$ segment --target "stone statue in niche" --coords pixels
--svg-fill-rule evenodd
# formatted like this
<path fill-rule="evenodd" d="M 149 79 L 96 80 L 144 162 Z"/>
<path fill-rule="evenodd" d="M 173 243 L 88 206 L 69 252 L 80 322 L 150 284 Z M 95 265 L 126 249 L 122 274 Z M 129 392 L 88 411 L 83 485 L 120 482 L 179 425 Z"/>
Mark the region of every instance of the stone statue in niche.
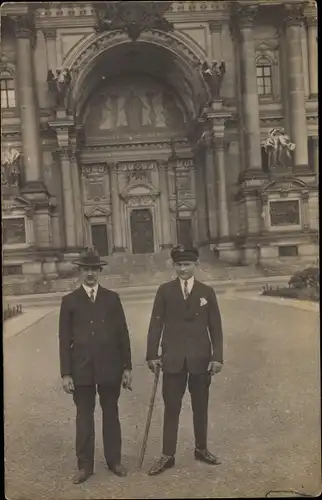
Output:
<path fill-rule="evenodd" d="M 279 168 L 287 167 L 290 163 L 291 155 L 291 151 L 295 150 L 295 144 L 290 141 L 289 136 L 285 133 L 284 128 L 279 127 L 270 129 L 267 138 L 263 144 L 265 150 L 268 155 L 268 166 L 270 171 Z"/>
<path fill-rule="evenodd" d="M 219 63 L 215 60 L 210 67 L 207 61 L 204 62 L 201 67 L 201 71 L 204 79 L 209 89 L 212 100 L 220 99 L 220 92 L 224 75 L 226 71 L 226 66 L 223 60 Z"/>
<path fill-rule="evenodd" d="M 20 186 L 21 170 L 21 156 L 19 152 L 15 149 L 11 147 L 1 149 L 1 183 L 2 187 L 7 188 L 17 188 Z"/>
<path fill-rule="evenodd" d="M 54 98 L 54 104 L 56 108 L 63 108 L 67 109 L 69 106 L 71 83 L 72 80 L 70 70 L 65 68 L 66 69 L 60 70 L 61 69 L 56 70 L 56 75 L 54 75 L 53 71 L 50 69 L 47 74 L 47 80 L 48 88 Z"/>

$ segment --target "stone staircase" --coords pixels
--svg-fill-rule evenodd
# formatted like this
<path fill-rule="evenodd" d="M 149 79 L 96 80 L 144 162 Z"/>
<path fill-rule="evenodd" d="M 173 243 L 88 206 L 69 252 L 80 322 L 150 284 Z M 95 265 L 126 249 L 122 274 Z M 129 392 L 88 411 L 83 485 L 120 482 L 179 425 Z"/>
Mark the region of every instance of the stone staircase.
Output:
<path fill-rule="evenodd" d="M 261 270 L 263 276 L 275 276 L 292 275 L 296 272 L 304 269 L 307 267 L 318 267 L 319 265 L 316 258 L 309 259 L 309 258 L 299 260 L 297 257 L 289 257 L 285 258 L 281 258 L 277 259 L 271 264 L 266 263 L 259 266 Z"/>
<path fill-rule="evenodd" d="M 101 285 L 112 289 L 124 289 L 130 287 L 155 286 L 175 278 L 175 274 L 168 250 L 157 254 L 142 255 L 122 254 L 117 254 L 108 257 L 108 266 L 104 267 L 100 280 Z M 209 250 L 203 249 L 196 277 L 202 281 L 231 281 L 256 278 L 263 278 L 273 276 L 286 276 L 291 275 L 298 270 L 313 264 L 313 262 L 300 262 L 296 259 L 280 259 L 271 264 L 256 266 L 235 266 L 215 259 L 213 253 Z M 50 279 L 43 277 L 33 279 L 29 276 L 3 276 L 3 296 L 10 296 L 62 292 L 68 292 L 80 286 L 80 277 L 75 269 L 63 277 L 55 279 Z"/>

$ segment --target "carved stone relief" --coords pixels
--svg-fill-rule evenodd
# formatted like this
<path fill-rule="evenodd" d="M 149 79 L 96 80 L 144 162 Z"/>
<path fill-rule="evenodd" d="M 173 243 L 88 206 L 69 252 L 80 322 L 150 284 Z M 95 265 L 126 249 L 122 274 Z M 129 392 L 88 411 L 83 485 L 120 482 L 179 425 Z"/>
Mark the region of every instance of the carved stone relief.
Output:
<path fill-rule="evenodd" d="M 288 200 L 286 201 L 272 201 L 269 203 L 270 211 L 270 220 L 271 226 L 279 226 L 300 225 L 300 211 L 299 200 Z"/>

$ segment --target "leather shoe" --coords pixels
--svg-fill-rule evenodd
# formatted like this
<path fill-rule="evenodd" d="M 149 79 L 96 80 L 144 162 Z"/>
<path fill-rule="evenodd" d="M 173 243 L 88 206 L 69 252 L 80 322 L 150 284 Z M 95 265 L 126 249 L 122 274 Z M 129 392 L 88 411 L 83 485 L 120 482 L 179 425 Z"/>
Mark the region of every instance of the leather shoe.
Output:
<path fill-rule="evenodd" d="M 92 471 L 88 471 L 84 469 L 80 469 L 75 475 L 73 479 L 73 483 L 75 484 L 79 484 L 85 482 L 89 477 L 93 475 L 93 473 Z"/>
<path fill-rule="evenodd" d="M 127 476 L 127 471 L 123 465 L 121 464 L 108 464 L 108 468 L 116 475 L 120 477 L 124 477 Z"/>
<path fill-rule="evenodd" d="M 206 449 L 203 450 L 195 449 L 194 455 L 196 460 L 198 460 L 206 463 L 212 465 L 217 465 L 221 464 L 221 463 L 217 457 L 211 453 Z"/>
<path fill-rule="evenodd" d="M 169 457 L 165 456 L 161 456 L 161 458 L 157 461 L 156 462 L 149 471 L 148 475 L 152 476 L 157 475 L 164 472 L 167 468 L 168 469 L 172 468 L 175 464 L 175 459 L 173 456 Z"/>

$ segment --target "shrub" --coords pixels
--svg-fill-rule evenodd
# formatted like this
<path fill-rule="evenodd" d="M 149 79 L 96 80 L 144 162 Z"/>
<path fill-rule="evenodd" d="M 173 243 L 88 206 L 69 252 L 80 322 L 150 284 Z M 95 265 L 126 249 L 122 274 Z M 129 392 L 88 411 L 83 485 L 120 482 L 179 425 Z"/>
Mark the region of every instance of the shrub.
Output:
<path fill-rule="evenodd" d="M 310 288 L 319 289 L 319 268 L 315 267 L 309 267 L 303 270 L 298 271 L 292 276 L 288 283 L 290 288 L 294 288 L 301 289 Z"/>

